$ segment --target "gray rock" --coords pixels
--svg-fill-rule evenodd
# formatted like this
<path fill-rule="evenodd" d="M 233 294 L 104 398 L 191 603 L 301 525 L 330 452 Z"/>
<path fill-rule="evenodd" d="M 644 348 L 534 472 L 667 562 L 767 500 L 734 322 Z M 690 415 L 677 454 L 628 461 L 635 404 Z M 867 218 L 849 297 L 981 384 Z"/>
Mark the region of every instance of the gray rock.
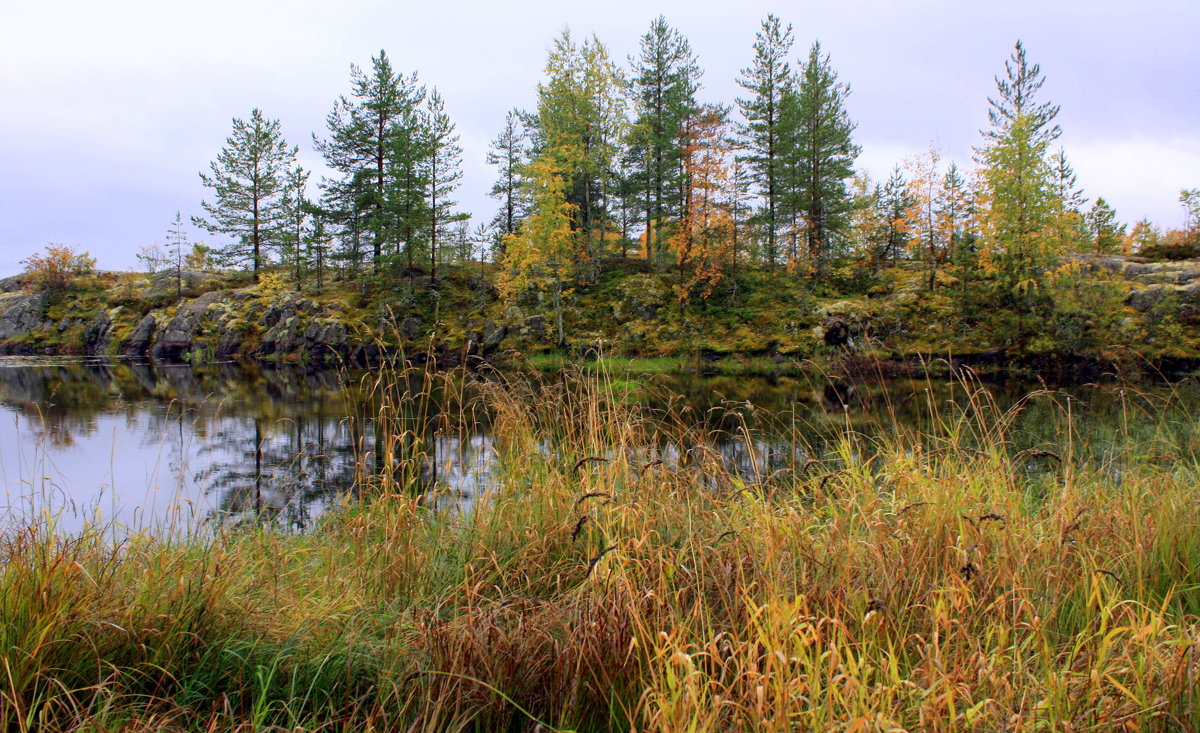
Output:
<path fill-rule="evenodd" d="M 112 323 L 109 313 L 105 311 L 92 318 L 85 326 L 84 337 L 85 353 L 92 356 L 104 354 L 108 351 L 111 340 L 112 330 Z"/>
<path fill-rule="evenodd" d="M 489 321 L 485 323 L 482 334 L 481 343 L 482 351 L 485 356 L 497 350 L 507 334 L 507 327 Z"/>
<path fill-rule="evenodd" d="M 45 297 L 40 292 L 15 294 L 0 301 L 0 340 L 7 340 L 34 332 L 48 330 L 54 326 L 45 316 Z"/>
<path fill-rule="evenodd" d="M 304 333 L 304 340 L 309 350 L 317 350 L 323 347 L 332 348 L 339 348 L 344 346 L 347 341 L 346 325 L 337 321 L 312 321 Z"/>
<path fill-rule="evenodd" d="M 1142 313 L 1146 313 L 1151 311 L 1170 295 L 1174 294 L 1176 289 L 1168 285 L 1158 285 L 1135 290 L 1127 296 L 1127 304 L 1134 309 Z"/>
<path fill-rule="evenodd" d="M 531 316 L 524 321 L 524 329 L 528 335 L 534 338 L 541 338 L 545 336 L 546 320 L 543 316 Z"/>
<path fill-rule="evenodd" d="M 399 324 L 399 330 L 402 337 L 407 340 L 411 341 L 419 339 L 422 334 L 423 321 L 418 315 L 409 315 L 402 319 Z"/>
<path fill-rule="evenodd" d="M 169 362 L 185 361 L 194 345 L 202 324 L 210 320 L 210 308 L 218 306 L 227 295 L 226 291 L 212 291 L 178 307 L 174 316 L 159 326 L 154 346 L 150 349 L 150 357 L 156 361 Z M 224 313 L 224 308 L 220 306 L 217 310 Z"/>
<path fill-rule="evenodd" d="M 147 314 L 138 324 L 124 344 L 123 348 L 125 356 L 145 356 L 157 329 L 157 322 L 153 314 Z"/>
<path fill-rule="evenodd" d="M 22 289 L 25 284 L 26 278 L 26 274 L 20 274 L 0 279 L 0 293 L 4 293 L 15 292 Z"/>
<path fill-rule="evenodd" d="M 244 334 L 240 331 L 223 324 L 218 331 L 216 341 L 214 348 L 214 357 L 219 360 L 227 360 L 238 352 L 245 340 Z"/>
<path fill-rule="evenodd" d="M 1177 289 L 1181 299 L 1186 304 L 1192 306 L 1200 305 L 1200 283 L 1193 283 Z"/>

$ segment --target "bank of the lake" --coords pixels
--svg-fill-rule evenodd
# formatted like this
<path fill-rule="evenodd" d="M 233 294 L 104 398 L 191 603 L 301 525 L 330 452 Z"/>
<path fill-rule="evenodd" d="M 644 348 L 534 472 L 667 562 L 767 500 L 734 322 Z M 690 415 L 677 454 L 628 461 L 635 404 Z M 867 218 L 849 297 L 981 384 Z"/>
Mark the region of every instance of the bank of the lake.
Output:
<path fill-rule="evenodd" d="M 1076 393 L 1041 390 L 1007 399 L 1001 386 L 963 379 L 944 392 L 934 381 L 881 391 L 835 381 L 792 388 L 775 408 L 750 402 L 745 377 L 711 388 L 723 398 L 693 401 L 677 387 L 655 394 L 652 383 L 595 370 L 543 378 L 384 369 L 356 382 L 367 394 L 376 456 L 354 471 L 355 490 L 297 533 L 269 521 L 244 521 L 213 531 L 168 534 L 99 522 L 65 531 L 54 513 L 6 523 L 0 532 L 0 723 L 5 729 L 740 730 L 906 729 L 949 730 L 1185 730 L 1197 727 L 1196 640 L 1200 625 L 1200 432 L 1190 383 L 1143 389 L 1128 383 Z M 328 387 L 288 384 L 269 370 L 243 388 L 227 372 L 147 365 L 139 378 L 127 365 L 81 373 L 77 362 L 18 381 L 17 386 L 70 410 L 69 379 L 88 381 L 93 410 L 126 410 L 139 390 L 167 402 L 208 391 L 236 412 L 279 389 L 278 410 Z M 485 426 L 490 438 L 488 485 L 472 511 L 454 512 L 429 501 L 429 461 L 439 442 L 414 425 L 466 440 Z M 742 458 L 729 461 L 731 439 Z"/>
<path fill-rule="evenodd" d="M 925 371 L 962 364 L 980 370 L 1022 368 L 1032 373 L 1080 369 L 1087 378 L 1111 368 L 1180 371 L 1200 362 L 1200 262 L 1143 262 L 1139 258 L 1079 257 L 1071 261 L 1072 281 L 1049 294 L 1051 308 L 1036 320 L 1012 326 L 1021 315 L 989 311 L 984 303 L 964 308 L 962 294 L 951 283 L 931 291 L 918 264 L 899 262 L 876 273 L 871 289 L 772 275 L 748 268 L 729 274 L 706 300 L 679 304 L 670 273 L 651 270 L 635 260 L 610 260 L 591 279 L 568 293 L 562 312 L 565 343 L 560 343 L 551 305 L 532 296 L 507 303 L 497 295 L 495 265 L 446 267 L 433 287 L 421 273 L 348 285 L 336 282 L 299 289 L 272 272 L 256 285 L 243 275 L 206 272 L 108 273 L 91 276 L 54 295 L 27 289 L 21 277 L 0 281 L 0 351 L 12 354 L 85 354 L 148 359 L 163 363 L 203 363 L 233 359 L 286 362 L 372 364 L 388 353 L 447 366 L 528 358 L 556 366 L 605 355 L 641 371 L 691 370 L 732 373 L 782 373 L 884 364 L 884 369 Z"/>

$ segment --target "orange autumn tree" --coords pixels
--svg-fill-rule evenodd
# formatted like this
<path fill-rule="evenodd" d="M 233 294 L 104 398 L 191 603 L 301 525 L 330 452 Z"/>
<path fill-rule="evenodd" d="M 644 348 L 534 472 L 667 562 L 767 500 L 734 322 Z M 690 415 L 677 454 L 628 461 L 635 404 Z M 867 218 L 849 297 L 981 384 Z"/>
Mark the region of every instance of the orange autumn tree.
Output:
<path fill-rule="evenodd" d="M 26 286 L 44 294 L 48 303 L 57 303 L 76 281 L 91 274 L 95 266 L 95 260 L 86 252 L 78 253 L 68 246 L 57 244 L 49 244 L 45 250 L 45 254 L 33 254 L 20 262 L 26 267 L 27 279 Z"/>
<path fill-rule="evenodd" d="M 726 108 L 708 105 L 703 107 L 688 120 L 685 132 L 685 144 L 681 152 L 681 165 L 683 173 L 684 207 L 678 228 L 667 242 L 676 263 L 678 276 L 676 284 L 681 314 L 694 293 L 702 300 L 707 299 L 724 274 L 724 267 L 729 261 L 733 237 L 733 220 L 723 194 L 729 190 L 733 149 L 730 143 Z"/>

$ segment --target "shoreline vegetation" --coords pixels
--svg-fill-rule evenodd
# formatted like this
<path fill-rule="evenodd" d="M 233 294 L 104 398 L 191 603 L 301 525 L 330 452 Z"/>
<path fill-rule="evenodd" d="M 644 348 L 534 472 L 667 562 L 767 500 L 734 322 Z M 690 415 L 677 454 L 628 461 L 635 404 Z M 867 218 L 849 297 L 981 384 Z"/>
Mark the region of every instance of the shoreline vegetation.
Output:
<path fill-rule="evenodd" d="M 1177 396 L 1151 397 L 1129 387 L 1122 420 L 1109 435 L 1081 435 L 1069 400 L 1044 389 L 1001 411 L 974 380 L 963 378 L 956 400 L 931 405 L 927 430 L 901 426 L 871 438 L 847 428 L 833 454 L 806 458 L 799 434 L 792 464 L 752 482 L 730 471 L 712 447 L 723 431 L 756 433 L 736 412 L 701 418 L 669 405 L 649 411 L 629 394 L 630 384 L 600 369 L 547 381 L 457 372 L 422 372 L 424 390 L 411 390 L 409 373 L 386 368 L 364 376 L 363 389 L 377 391 L 385 457 L 361 476 L 357 492 L 306 532 L 293 534 L 253 522 L 212 533 L 123 528 L 121 542 L 102 524 L 65 536 L 47 515 L 0 531 L 0 725 L 7 730 L 617 730 L 998 730 L 1180 730 L 1200 725 L 1197 646 L 1200 629 L 1200 521 L 1194 488 L 1200 477 L 1196 416 Z M 461 409 L 442 409 L 442 431 L 467 431 L 484 410 L 494 436 L 493 487 L 467 514 L 441 513 L 417 487 L 425 450 L 399 415 L 421 413 L 433 392 L 461 396 Z M 1022 410 L 1045 410 L 1053 441 L 1023 448 L 1011 428 Z"/>
<path fill-rule="evenodd" d="M 185 271 L 183 292 L 175 290 L 176 273 L 89 273 L 74 277 L 52 296 L 28 274 L 0 281 L 0 353 L 100 356 L 195 364 L 244 359 L 332 367 L 342 364 L 372 365 L 404 353 L 415 362 L 446 367 L 485 363 L 546 368 L 584 367 L 600 358 L 609 368 L 641 373 L 780 374 L 840 370 L 849 375 L 949 373 L 964 365 L 978 372 L 1013 372 L 1055 379 L 1091 379 L 1109 371 L 1154 377 L 1187 374 L 1200 360 L 1200 261 L 1147 262 L 1144 258 L 1075 256 L 1072 267 L 1080 271 L 1067 294 L 1076 309 L 1080 293 L 1100 293 L 1095 312 L 1054 313 L 1022 342 L 1006 340 L 1004 311 L 967 314 L 951 291 L 923 293 L 922 270 L 916 263 L 897 263 L 880 273 L 888 285 L 868 294 L 795 280 L 780 282 L 768 273 L 748 269 L 728 278 L 729 291 L 706 300 L 704 308 L 681 312 L 673 306 L 670 278 L 633 263 L 615 261 L 590 285 L 575 289 L 562 319 L 567 343 L 557 343 L 553 324 L 538 311 L 537 301 L 515 306 L 498 297 L 495 266 L 444 266 L 437 291 L 428 290 L 419 276 L 367 289 L 336 282 L 318 294 L 272 272 L 255 284 L 236 272 Z"/>

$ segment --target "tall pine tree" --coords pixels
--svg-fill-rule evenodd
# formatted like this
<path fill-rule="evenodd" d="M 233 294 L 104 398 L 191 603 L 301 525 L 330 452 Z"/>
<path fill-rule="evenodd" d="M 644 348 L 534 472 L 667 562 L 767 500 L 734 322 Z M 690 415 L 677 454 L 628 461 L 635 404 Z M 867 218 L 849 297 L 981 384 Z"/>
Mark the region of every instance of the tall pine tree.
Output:
<path fill-rule="evenodd" d="M 861 149 L 853 143 L 852 134 L 856 126 L 849 118 L 845 105 L 850 87 L 838 81 L 827 54 L 822 54 L 819 42 L 814 42 L 807 59 L 802 65 L 799 87 L 784 96 L 784 140 L 788 143 L 784 158 L 787 172 L 787 186 L 793 199 L 796 213 L 802 221 L 808 264 L 814 276 L 820 276 L 826 263 L 836 251 L 839 238 L 846 233 L 853 204 L 847 185 L 854 173 L 853 164 Z"/>
<path fill-rule="evenodd" d="M 234 118 L 232 133 L 218 157 L 210 165 L 211 175 L 199 174 L 203 184 L 214 190 L 215 200 L 201 202 L 208 217 L 193 217 L 194 224 L 212 233 L 233 236 L 235 241 L 217 250 L 218 259 L 227 266 L 251 265 L 256 283 L 261 269 L 270 260 L 267 248 L 277 242 L 286 217 L 284 202 L 286 172 L 294 165 L 298 149 L 287 145 L 282 135 L 279 121 L 266 119 L 259 108 L 254 108 L 248 121 Z"/>
<path fill-rule="evenodd" d="M 343 233 L 349 247 L 357 251 L 364 236 L 369 237 L 374 267 L 379 272 L 388 245 L 399 247 L 402 237 L 411 257 L 412 238 L 415 227 L 404 218 L 414 216 L 412 189 L 423 195 L 424 187 L 410 175 L 421 153 L 419 106 L 426 95 L 414 74 L 408 77 L 394 70 L 383 50 L 373 59 L 370 74 L 351 64 L 351 97 L 340 96 L 326 120 L 329 136 L 327 140 L 314 139 L 315 146 L 340 178 L 324 181 L 327 206 L 336 204 L 346 228 Z"/>
<path fill-rule="evenodd" d="M 780 191 L 783 164 L 780 153 L 780 145 L 784 97 L 791 93 L 793 82 L 788 56 L 793 44 L 792 25 L 783 26 L 778 16 L 770 15 L 762 22 L 753 47 L 755 56 L 750 67 L 743 69 L 737 82 L 750 96 L 736 100 L 746 123 L 740 130 L 742 145 L 746 152 L 745 159 L 763 203 L 764 235 L 764 249 L 768 265 L 774 266 L 777 258 L 779 225 Z"/>
<path fill-rule="evenodd" d="M 633 174 L 641 189 L 646 225 L 646 257 L 653 262 L 662 250 L 673 223 L 682 215 L 682 170 L 681 151 L 686 144 L 685 127 L 697 110 L 695 95 L 700 85 L 701 70 L 686 38 L 660 15 L 641 38 L 639 56 L 632 59 L 631 91 L 637 113 L 631 132 Z"/>
<path fill-rule="evenodd" d="M 514 233 L 528 208 L 521 186 L 521 171 L 528 158 L 527 136 L 520 113 L 516 110 L 511 110 L 506 115 L 504 128 L 492 142 L 485 162 L 497 167 L 497 178 L 488 195 L 501 201 L 501 207 L 492 222 L 492 226 L 502 237 Z"/>
<path fill-rule="evenodd" d="M 467 216 L 453 211 L 457 203 L 451 198 L 461 182 L 462 176 L 461 158 L 462 151 L 455 128 L 444 108 L 444 101 L 435 88 L 429 98 L 427 121 L 427 149 L 425 162 L 428 197 L 427 206 L 429 219 L 430 285 L 435 284 L 438 259 L 438 248 L 441 241 L 446 239 L 456 223 L 464 222 Z"/>

